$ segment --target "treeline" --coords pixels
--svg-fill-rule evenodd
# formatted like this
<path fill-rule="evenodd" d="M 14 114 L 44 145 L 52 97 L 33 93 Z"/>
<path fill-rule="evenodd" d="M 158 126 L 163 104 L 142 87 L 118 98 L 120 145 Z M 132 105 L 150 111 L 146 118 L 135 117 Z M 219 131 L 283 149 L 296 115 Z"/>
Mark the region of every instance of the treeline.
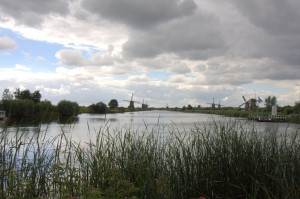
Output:
<path fill-rule="evenodd" d="M 6 115 L 10 123 L 23 122 L 28 122 L 26 121 L 34 122 L 37 120 L 42 121 L 49 120 L 55 118 L 57 118 L 56 107 L 52 105 L 51 101 L 44 100 L 46 101 L 41 101 L 42 96 L 38 90 L 33 92 L 27 89 L 25 90 L 21 90 L 18 88 L 12 93 L 8 88 L 3 91 L 2 99 L 0 105 L 0 109 L 6 111 Z"/>
<path fill-rule="evenodd" d="M 98 114 L 103 114 L 111 112 L 124 112 L 124 109 L 118 107 L 118 102 L 116 99 L 112 99 L 108 104 L 108 107 L 104 102 L 100 102 L 91 105 L 87 107 L 80 107 L 78 103 L 73 101 L 65 100 L 61 100 L 57 105 L 53 105 L 50 101 L 47 100 L 41 101 L 42 96 L 39 90 L 32 92 L 28 89 L 24 90 L 21 90 L 18 88 L 13 92 L 6 88 L 3 92 L 2 99 L 0 103 L 0 110 L 6 111 L 6 115 L 10 123 L 21 122 L 40 122 L 56 120 L 58 119 L 64 121 L 68 120 L 76 116 L 81 112 L 93 113 Z"/>

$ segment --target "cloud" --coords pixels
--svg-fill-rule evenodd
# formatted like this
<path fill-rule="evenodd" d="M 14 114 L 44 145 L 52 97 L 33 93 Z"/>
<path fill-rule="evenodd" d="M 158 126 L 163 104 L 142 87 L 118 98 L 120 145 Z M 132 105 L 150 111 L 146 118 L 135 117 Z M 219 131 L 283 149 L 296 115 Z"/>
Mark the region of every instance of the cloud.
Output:
<path fill-rule="evenodd" d="M 193 14 L 197 6 L 194 0 L 154 0 L 150 1 L 130 0 L 121 0 L 123 1 L 115 0 L 83 0 L 81 4 L 83 8 L 97 15 L 101 18 L 103 17 L 111 21 L 119 22 L 137 28 L 146 28 L 174 19 Z"/>
<path fill-rule="evenodd" d="M 237 0 L 232 0 L 232 3 L 237 6 L 237 7 L 244 16 L 248 18 L 251 22 L 271 35 L 283 34 L 287 34 L 291 35 L 294 34 L 298 34 L 300 30 L 300 24 L 299 19 L 300 15 L 299 11 L 300 7 L 300 2 L 296 0 L 283 1 L 275 0 L 277 1 L 269 0 L 256 0 L 244 2 Z"/>
<path fill-rule="evenodd" d="M 12 50 L 16 48 L 17 46 L 16 42 L 8 37 L 0 37 L 0 51 L 5 50 Z"/>
<path fill-rule="evenodd" d="M 70 92 L 64 96 L 88 102 L 100 98 L 109 98 L 110 92 L 124 100 L 128 94 L 134 92 L 138 100 L 147 99 L 150 104 L 174 104 L 179 106 L 189 102 L 205 104 L 214 99 L 227 99 L 228 104 L 240 104 L 242 94 L 252 91 L 254 87 L 260 92 L 272 95 L 280 95 L 279 99 L 283 100 L 290 94 L 294 99 L 284 100 L 287 103 L 299 98 L 299 86 L 290 90 L 299 79 L 300 51 L 300 3 L 295 0 L 282 1 L 262 0 L 245 1 L 231 0 L 226 1 L 220 0 L 155 0 L 151 1 L 131 0 L 71 0 L 67 1 L 55 0 L 50 2 L 33 0 L 21 4 L 15 0 L 5 0 L 0 2 L 0 26 L 13 32 L 8 34 L 17 33 L 18 39 L 39 40 L 51 45 L 64 45 L 54 55 L 44 56 L 45 63 L 57 62 L 50 66 L 47 72 L 36 72 L 36 63 L 31 62 L 39 55 L 26 49 L 28 56 L 22 53 L 23 57 L 13 61 L 12 54 L 17 55 L 22 43 L 18 42 L 18 49 L 5 56 L 7 63 L 2 62 L 1 77 L 1 85 L 19 85 L 30 87 L 38 85 L 48 89 L 49 93 L 61 90 L 61 85 Z M 0 49 L 15 49 L 17 44 L 7 37 L 0 39 Z M 268 90 L 259 86 L 261 82 L 283 87 L 286 93 Z M 58 96 L 51 95 L 51 99 L 58 99 Z M 49 61 L 49 56 L 58 59 Z M 88 99 L 84 99 L 82 93 L 86 94 Z M 7 64 L 17 67 L 3 66 Z M 99 97 L 98 93 L 105 94 Z"/>
<path fill-rule="evenodd" d="M 235 46 L 231 47 L 232 51 L 231 52 L 241 57 L 263 59 L 268 58 L 278 63 L 275 64 L 283 66 L 287 69 L 295 70 L 300 63 L 300 33 L 300 15 L 299 11 L 300 7 L 300 2 L 296 0 L 283 1 L 261 0 L 247 1 L 247 2 L 235 0 L 227 1 L 231 6 L 228 11 L 232 13 L 237 26 L 235 27 L 236 32 L 231 31 L 232 36 L 228 35 L 228 38 L 238 38 L 235 42 Z M 227 27 L 232 24 L 226 23 Z"/>
<path fill-rule="evenodd" d="M 43 91 L 52 95 L 65 95 L 70 94 L 70 86 L 59 85 L 61 86 L 58 88 L 50 88 L 40 87 L 38 88 L 43 90 Z"/>
<path fill-rule="evenodd" d="M 59 50 L 55 55 L 55 57 L 59 59 L 61 64 L 66 65 L 77 66 L 81 66 L 86 65 L 86 64 L 88 60 L 82 55 L 80 50 Z"/>
<path fill-rule="evenodd" d="M 133 58 L 139 57 L 144 58 L 151 58 L 163 54 L 175 54 L 182 58 L 198 60 L 205 59 L 219 55 L 226 50 L 226 44 L 222 36 L 221 31 L 218 27 L 218 19 L 210 15 L 205 15 L 201 13 L 198 13 L 191 16 L 165 23 L 147 31 L 133 31 L 130 36 L 130 38 L 124 45 L 124 55 Z"/>
<path fill-rule="evenodd" d="M 15 70 L 24 71 L 29 71 L 32 70 L 28 67 L 18 64 L 15 66 Z"/>
<path fill-rule="evenodd" d="M 7 16 L 13 17 L 14 20 L 19 24 L 25 24 L 31 26 L 39 26 L 44 20 L 47 15 L 55 14 L 62 15 L 66 15 L 69 11 L 68 6 L 68 2 L 64 0 L 43 1 L 35 0 L 28 0 L 25 2 L 21 3 L 17 0 L 2 0 L 0 4 L 0 9 L 1 13 L 6 15 Z"/>

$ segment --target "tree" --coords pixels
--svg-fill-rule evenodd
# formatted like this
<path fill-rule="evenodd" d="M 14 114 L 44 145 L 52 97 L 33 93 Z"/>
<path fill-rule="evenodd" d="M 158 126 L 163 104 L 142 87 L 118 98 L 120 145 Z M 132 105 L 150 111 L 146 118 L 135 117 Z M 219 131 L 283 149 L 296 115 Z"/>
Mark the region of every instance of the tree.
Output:
<path fill-rule="evenodd" d="M 187 107 L 188 110 L 192 110 L 193 108 L 189 103 Z"/>
<path fill-rule="evenodd" d="M 15 99 L 20 99 L 18 100 L 23 99 L 31 99 L 31 94 L 29 90 L 27 89 L 21 91 L 18 87 L 14 93 Z"/>
<path fill-rule="evenodd" d="M 89 106 L 91 113 L 96 113 L 96 114 L 98 113 L 103 114 L 107 112 L 107 108 L 106 104 L 102 102 L 97 102 L 99 103 L 93 104 Z"/>
<path fill-rule="evenodd" d="M 267 110 L 271 110 L 271 107 L 277 104 L 277 100 L 275 96 L 271 97 L 272 96 L 268 96 L 265 100 L 265 102 Z"/>
<path fill-rule="evenodd" d="M 41 95 L 38 89 L 37 91 L 36 91 L 31 94 L 31 98 L 35 103 L 39 103 L 41 98 Z"/>
<path fill-rule="evenodd" d="M 39 103 L 41 99 L 42 95 L 41 95 L 39 90 L 36 91 L 32 93 L 28 89 L 24 90 L 21 91 L 20 88 L 17 88 L 14 93 L 14 95 L 15 99 L 19 100 L 24 99 L 29 99 L 33 101 L 35 102 L 33 103 Z"/>
<path fill-rule="evenodd" d="M 77 116 L 79 111 L 79 107 L 78 103 L 65 100 L 63 100 L 59 102 L 57 106 L 57 110 L 61 118 L 68 118 L 73 116 Z"/>
<path fill-rule="evenodd" d="M 4 89 L 2 97 L 2 100 L 4 101 L 7 100 L 5 101 L 13 100 L 13 95 L 7 87 L 6 89 Z"/>
<path fill-rule="evenodd" d="M 110 100 L 110 102 L 108 104 L 108 105 L 110 109 L 114 109 L 118 107 L 118 101 L 115 99 L 114 99 Z"/>
<path fill-rule="evenodd" d="M 296 101 L 298 102 L 295 102 L 294 111 L 295 114 L 300 114 L 300 101 Z"/>
<path fill-rule="evenodd" d="M 31 100 L 23 99 L 25 100 L 12 100 L 5 104 L 5 110 L 10 113 L 8 113 L 9 117 L 13 120 L 23 120 L 29 119 L 31 118 L 34 111 L 34 107 L 35 105 L 33 101 Z"/>

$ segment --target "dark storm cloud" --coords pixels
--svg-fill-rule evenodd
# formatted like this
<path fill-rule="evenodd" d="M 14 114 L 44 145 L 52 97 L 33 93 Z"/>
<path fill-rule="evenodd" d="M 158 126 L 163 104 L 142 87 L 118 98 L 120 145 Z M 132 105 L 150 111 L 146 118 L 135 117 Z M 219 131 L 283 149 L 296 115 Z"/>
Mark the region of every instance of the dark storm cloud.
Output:
<path fill-rule="evenodd" d="M 300 64 L 300 1 L 296 0 L 289 0 L 285 1 L 279 0 L 258 0 L 246 1 L 232 0 L 233 5 L 238 9 L 242 16 L 249 20 L 257 29 L 257 34 L 261 29 L 264 34 L 260 34 L 255 40 L 248 40 L 249 46 L 255 46 L 256 50 L 254 55 L 258 55 L 261 57 L 268 57 L 283 65 L 280 67 L 291 68 L 298 68 Z"/>
<path fill-rule="evenodd" d="M 55 14 L 59 14 L 63 15 L 68 13 L 68 1 L 62 0 L 53 0 L 49 1 L 45 0 L 28 0 L 24 1 L 14 0 L 1 0 L 0 3 L 0 10 L 2 14 L 4 13 L 9 16 L 13 17 L 15 19 L 17 23 L 33 26 L 41 25 L 39 24 L 43 21 L 43 17 L 44 17 L 48 14 L 54 13 Z"/>
<path fill-rule="evenodd" d="M 300 15 L 299 11 L 300 9 L 300 1 L 296 0 L 256 0 L 246 1 L 235 0 L 231 1 L 238 7 L 243 14 L 245 16 L 254 24 L 261 28 L 269 34 L 299 34 L 300 26 L 300 19 L 299 21 Z"/>
<path fill-rule="evenodd" d="M 139 31 L 133 32 L 128 41 L 124 46 L 124 54 L 129 57 L 140 57 L 147 58 L 154 57 L 160 54 L 169 53 L 178 55 L 180 57 L 195 60 L 205 59 L 221 54 L 226 48 L 226 44 L 222 37 L 221 30 L 218 29 L 218 20 L 212 16 L 204 15 L 198 13 L 198 14 L 169 22 L 147 31 Z"/>
<path fill-rule="evenodd" d="M 194 0 L 150 0 L 152 1 L 135 0 L 82 0 L 82 4 L 83 8 L 109 20 L 120 22 L 138 28 L 143 28 L 155 25 L 161 22 L 163 22 L 180 17 L 185 16 L 191 15 L 197 7 Z"/>

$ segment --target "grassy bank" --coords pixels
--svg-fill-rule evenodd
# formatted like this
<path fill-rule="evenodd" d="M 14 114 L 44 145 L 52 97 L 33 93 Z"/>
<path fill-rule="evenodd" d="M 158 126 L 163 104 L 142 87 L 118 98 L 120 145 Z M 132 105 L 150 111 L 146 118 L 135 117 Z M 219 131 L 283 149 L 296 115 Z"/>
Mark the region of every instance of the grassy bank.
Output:
<path fill-rule="evenodd" d="M 271 114 L 270 113 L 262 110 L 256 111 L 235 110 L 222 109 L 210 110 L 212 109 L 194 109 L 190 110 L 185 110 L 182 112 L 195 113 L 211 114 L 222 115 L 228 117 L 232 117 L 249 118 L 250 115 L 262 115 L 266 116 Z M 290 114 L 288 115 L 287 116 L 287 122 L 291 123 L 295 123 L 300 124 L 300 114 Z M 277 114 L 282 115 L 287 115 L 285 114 L 280 112 Z M 183 111 L 181 110 L 174 110 L 177 111 Z"/>
<path fill-rule="evenodd" d="M 46 138 L 47 131 L 37 130 L 33 133 L 20 128 L 12 134 L 5 128 L 0 134 L 0 198 L 21 198 L 128 198 L 198 198 L 202 196 L 208 198 L 300 198 L 300 155 L 299 132 L 290 133 L 274 131 L 270 132 L 259 132 L 253 128 L 246 128 L 245 124 L 233 121 L 229 123 L 222 122 L 204 126 L 197 126 L 193 129 L 182 132 L 175 128 L 170 128 L 168 136 L 151 129 L 145 132 L 139 132 L 128 129 L 111 129 L 107 126 L 102 126 L 96 134 L 96 138 L 86 143 L 78 143 L 72 140 L 71 135 L 62 132 L 59 136 L 50 139 Z M 92 134 L 87 130 L 84 134 Z"/>

